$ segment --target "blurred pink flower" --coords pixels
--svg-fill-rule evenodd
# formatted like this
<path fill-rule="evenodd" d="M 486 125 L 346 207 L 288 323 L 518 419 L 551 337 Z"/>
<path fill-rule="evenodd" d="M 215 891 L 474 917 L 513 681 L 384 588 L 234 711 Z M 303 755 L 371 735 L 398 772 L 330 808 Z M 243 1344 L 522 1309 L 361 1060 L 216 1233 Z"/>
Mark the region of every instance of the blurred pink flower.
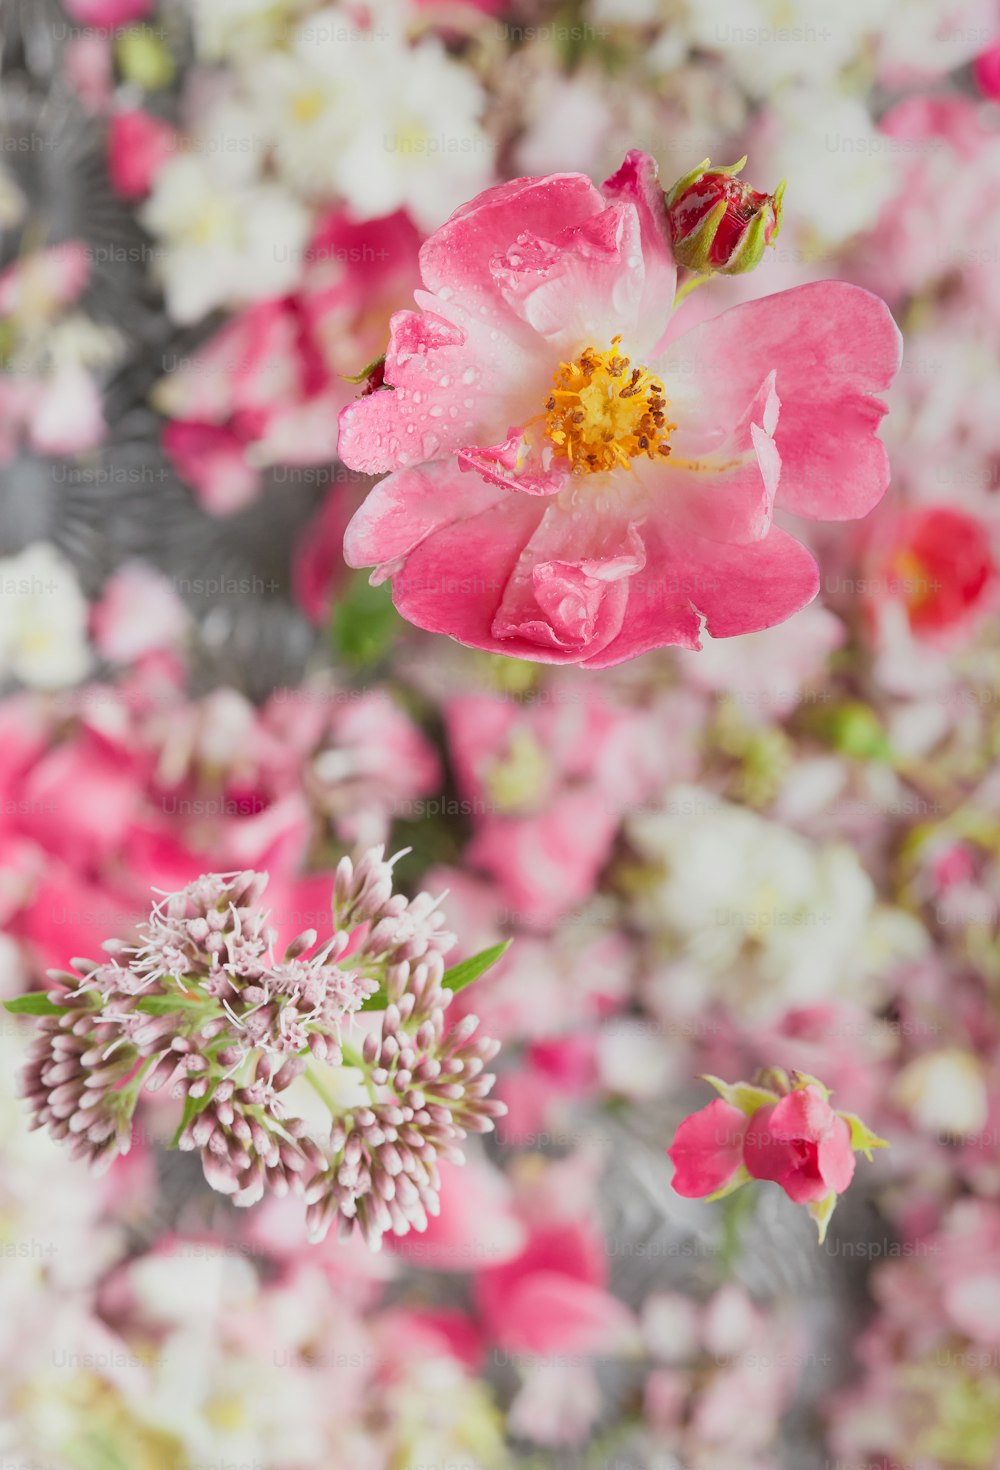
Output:
<path fill-rule="evenodd" d="M 112 186 L 121 197 L 131 200 L 144 198 L 149 192 L 157 170 L 173 153 L 177 143 L 177 133 L 170 124 L 139 108 L 116 112 L 109 121 L 107 137 L 108 168 Z"/>
<path fill-rule="evenodd" d="M 189 626 L 189 616 L 171 581 L 146 563 L 130 562 L 118 569 L 106 582 L 100 598 L 91 610 L 91 631 L 95 645 L 102 657 L 117 664 L 129 664 L 149 653 L 177 646 Z"/>
<path fill-rule="evenodd" d="M 404 212 L 357 225 L 340 209 L 322 217 L 306 250 L 301 282 L 295 294 L 258 302 L 232 317 L 199 352 L 158 385 L 153 401 L 171 420 L 163 431 L 164 449 L 182 479 L 191 484 L 206 510 L 222 517 L 240 509 L 259 495 L 262 471 L 272 465 L 301 466 L 325 464 L 336 459 L 338 414 L 355 392 L 346 378 L 363 370 L 380 349 L 391 312 L 415 285 L 419 233 Z"/>
<path fill-rule="evenodd" d="M 901 157 L 896 191 L 883 208 L 876 227 L 864 241 L 861 251 L 865 277 L 894 304 L 959 270 L 966 290 L 976 292 L 986 275 L 994 276 L 998 241 L 996 219 L 1000 190 L 1000 139 L 983 102 L 956 92 L 905 97 L 881 118 L 879 129 Z M 988 289 L 983 292 L 984 300 L 993 299 Z"/>
<path fill-rule="evenodd" d="M 868 533 L 868 562 L 872 574 L 865 578 L 869 617 L 877 632 L 888 604 L 901 604 L 912 635 L 921 641 L 953 643 L 969 636 L 997 604 L 1000 593 L 1000 572 L 991 546 L 992 528 L 977 517 L 946 504 L 929 504 L 880 515 Z"/>
<path fill-rule="evenodd" d="M 395 604 L 409 621 L 478 648 L 544 661 L 606 667 L 668 643 L 697 648 L 702 620 L 713 637 L 748 632 L 782 621 L 814 597 L 819 575 L 807 551 L 772 522 L 776 505 L 815 519 L 863 516 L 880 499 L 888 479 L 887 457 L 874 432 L 885 407 L 873 395 L 887 388 L 899 363 L 899 335 L 884 304 L 853 285 L 824 281 L 739 306 L 664 345 L 673 307 L 676 274 L 654 160 L 634 151 L 600 193 L 582 174 L 516 180 L 483 193 L 455 214 L 422 248 L 420 310 L 394 316 L 383 389 L 364 396 L 341 416 L 340 457 L 357 470 L 390 474 L 378 484 L 348 528 L 344 552 L 351 566 L 375 566 L 374 581 L 392 577 Z"/>
<path fill-rule="evenodd" d="M 156 0 L 63 0 L 64 8 L 73 19 L 87 26 L 114 28 L 145 17 L 153 10 Z"/>
<path fill-rule="evenodd" d="M 553 684 L 537 704 L 524 705 L 495 694 L 465 694 L 449 700 L 445 709 L 447 735 L 459 791 L 476 829 L 465 855 L 471 864 L 492 876 L 515 924 L 545 928 L 590 896 L 607 859 L 623 813 L 683 772 L 684 756 L 664 748 L 663 734 L 672 714 L 682 729 L 686 720 L 683 703 L 649 711 L 617 706 L 594 687 Z"/>
<path fill-rule="evenodd" d="M 611 1353 L 634 1336 L 635 1326 L 631 1311 L 607 1290 L 608 1266 L 603 1241 L 591 1224 L 581 1219 L 534 1227 L 522 1252 L 509 1262 L 480 1270 L 475 1280 L 475 1299 L 491 1340 L 511 1354 L 542 1357 L 568 1353 Z"/>

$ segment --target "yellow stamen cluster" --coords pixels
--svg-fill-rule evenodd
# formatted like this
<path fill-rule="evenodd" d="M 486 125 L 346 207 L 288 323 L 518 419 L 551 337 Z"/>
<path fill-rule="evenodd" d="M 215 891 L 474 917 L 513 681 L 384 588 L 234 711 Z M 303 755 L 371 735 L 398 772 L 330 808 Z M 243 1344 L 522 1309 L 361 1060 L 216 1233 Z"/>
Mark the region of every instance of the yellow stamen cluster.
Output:
<path fill-rule="evenodd" d="M 546 402 L 546 433 L 560 456 L 569 460 L 574 473 L 584 474 L 624 468 L 639 454 L 651 459 L 669 456 L 670 447 L 666 440 L 676 425 L 667 422 L 665 411 L 668 405 L 662 383 L 646 369 L 636 367 L 616 349 L 622 338 L 614 337 L 609 351 L 601 353 L 590 346 L 572 362 L 561 363 L 554 377 L 552 391 Z"/>

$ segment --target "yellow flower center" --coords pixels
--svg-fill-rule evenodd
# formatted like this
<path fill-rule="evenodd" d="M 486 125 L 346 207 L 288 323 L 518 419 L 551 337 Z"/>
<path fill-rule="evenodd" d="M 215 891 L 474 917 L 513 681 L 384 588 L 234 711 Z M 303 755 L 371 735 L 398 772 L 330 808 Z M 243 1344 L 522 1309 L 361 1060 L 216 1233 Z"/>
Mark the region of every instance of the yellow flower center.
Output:
<path fill-rule="evenodd" d="M 301 90 L 292 97 L 291 110 L 294 121 L 306 125 L 315 121 L 323 113 L 326 103 L 323 91 L 318 88 Z"/>
<path fill-rule="evenodd" d="M 642 454 L 651 459 L 670 455 L 669 434 L 676 426 L 666 420 L 667 401 L 661 381 L 645 368 L 631 366 L 630 359 L 617 351 L 621 338 L 616 336 L 605 353 L 588 346 L 574 361 L 561 363 L 554 377 L 552 391 L 546 402 L 546 432 L 558 455 L 569 460 L 574 473 L 583 474 L 608 471 L 627 466 L 632 459 Z"/>

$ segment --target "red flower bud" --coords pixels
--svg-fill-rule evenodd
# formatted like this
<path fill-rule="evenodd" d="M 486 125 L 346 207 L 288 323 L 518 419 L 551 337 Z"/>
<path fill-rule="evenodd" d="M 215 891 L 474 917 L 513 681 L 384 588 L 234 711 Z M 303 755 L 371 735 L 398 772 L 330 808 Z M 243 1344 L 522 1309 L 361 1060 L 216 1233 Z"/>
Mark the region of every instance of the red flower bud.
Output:
<path fill-rule="evenodd" d="M 733 166 L 710 168 L 708 159 L 674 185 L 665 197 L 676 263 L 698 273 L 739 274 L 757 267 L 766 245 L 773 243 L 780 229 L 783 181 L 772 195 L 757 191 L 735 177 L 746 164 L 746 156 Z"/>

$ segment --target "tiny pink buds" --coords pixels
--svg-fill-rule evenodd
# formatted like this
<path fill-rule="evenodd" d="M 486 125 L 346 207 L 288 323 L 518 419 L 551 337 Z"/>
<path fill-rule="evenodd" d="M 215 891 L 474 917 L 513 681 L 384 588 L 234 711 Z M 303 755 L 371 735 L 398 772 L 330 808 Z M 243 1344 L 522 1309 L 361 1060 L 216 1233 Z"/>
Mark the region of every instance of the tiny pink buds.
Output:
<path fill-rule="evenodd" d="M 665 197 L 676 263 L 700 274 L 710 273 L 735 274 L 752 270 L 760 263 L 765 247 L 773 242 L 780 229 L 784 181 L 773 194 L 761 193 L 735 177 L 746 164 L 746 156 L 734 165 L 711 168 L 708 159 L 674 185 Z"/>
<path fill-rule="evenodd" d="M 846 1190 L 855 1172 L 855 1151 L 863 1152 L 870 1162 L 872 1149 L 888 1146 L 853 1114 L 834 1110 L 829 1102 L 830 1091 L 814 1078 L 794 1071 L 790 1076 L 778 1069 L 769 1069 L 754 1082 L 729 1084 L 708 1075 L 704 1079 L 717 1089 L 721 1097 L 681 1122 L 668 1153 L 675 1167 L 673 1188 L 684 1197 L 719 1199 L 753 1179 L 777 1182 L 794 1202 L 804 1204 L 816 1222 L 822 1242 L 838 1196 Z"/>

